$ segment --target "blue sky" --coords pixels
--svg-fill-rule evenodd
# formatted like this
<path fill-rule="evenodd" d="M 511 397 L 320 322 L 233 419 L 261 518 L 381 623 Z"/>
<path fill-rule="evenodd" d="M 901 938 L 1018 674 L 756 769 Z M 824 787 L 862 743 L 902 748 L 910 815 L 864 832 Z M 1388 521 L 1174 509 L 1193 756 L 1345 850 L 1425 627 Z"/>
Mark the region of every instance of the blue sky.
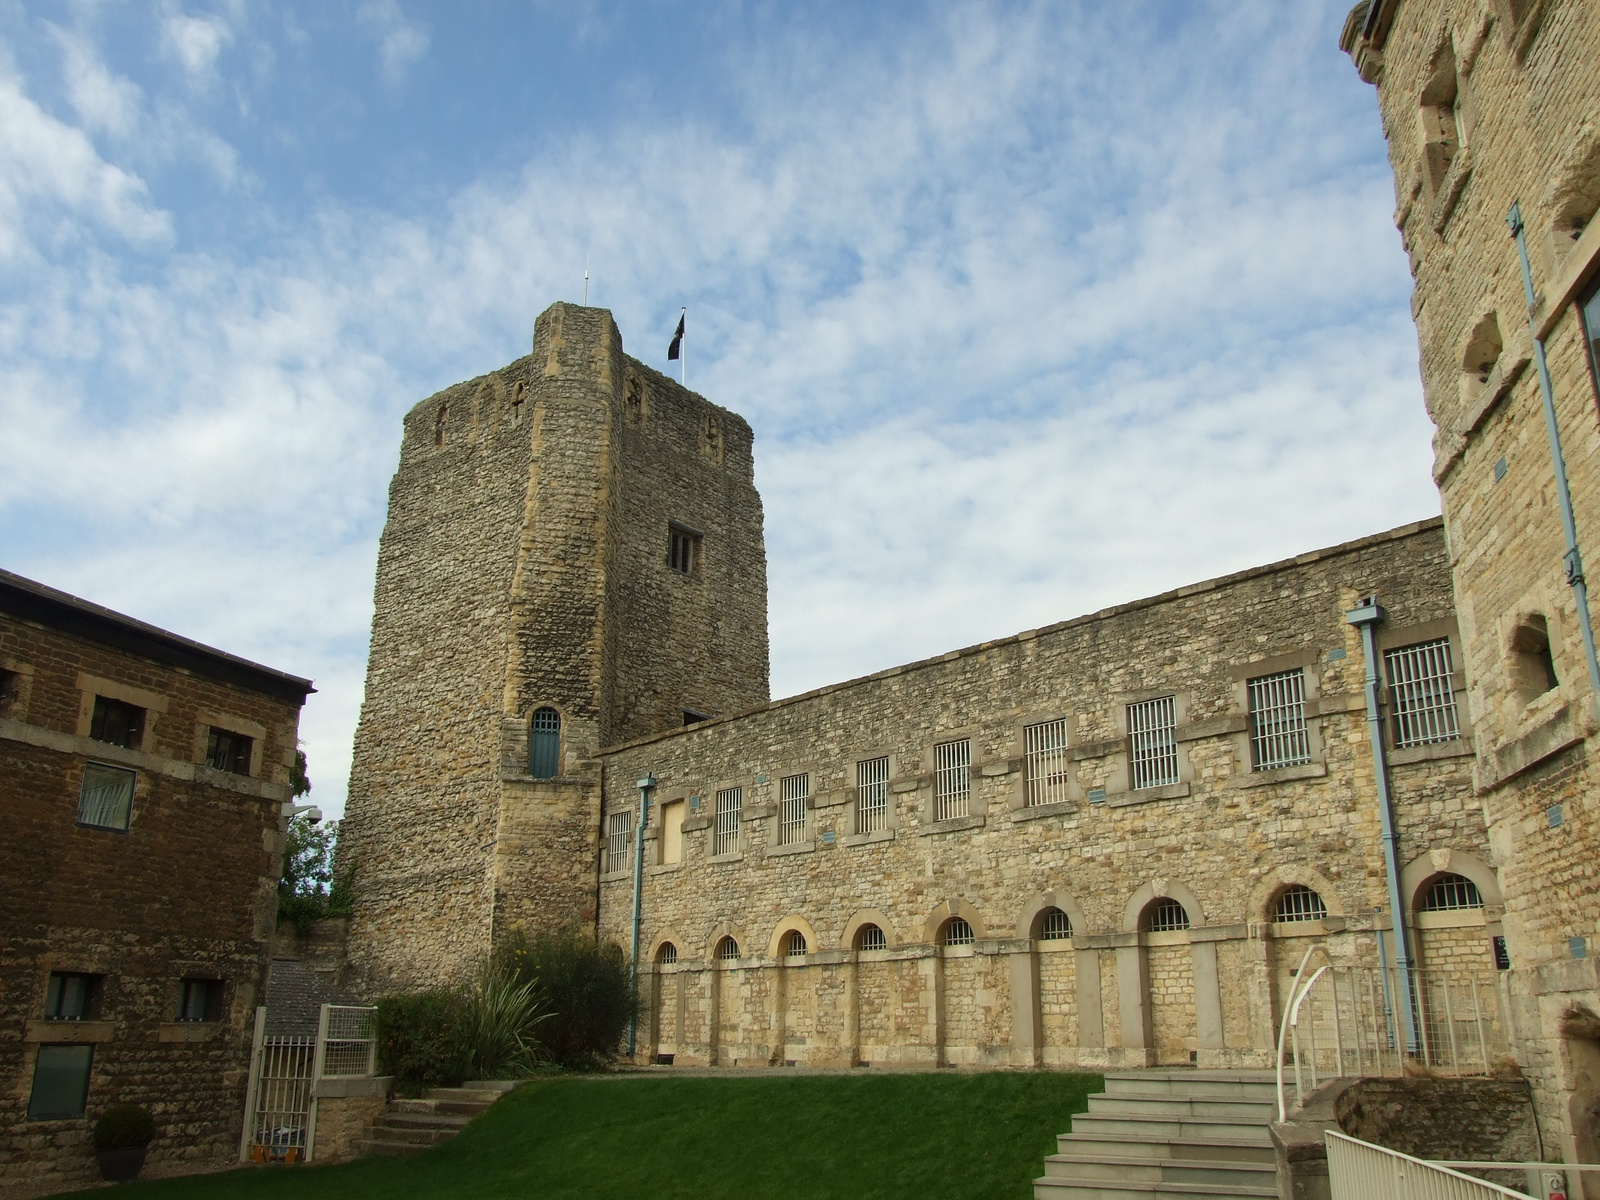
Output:
<path fill-rule="evenodd" d="M 690 385 L 751 419 L 767 516 L 774 695 L 791 693 L 1437 513 L 1406 274 L 1374 95 L 1335 47 L 1346 4 L 1168 0 L 1131 4 L 670 3 L 158 2 L 0 3 L 0 566 L 317 681 L 302 723 L 319 801 L 339 810 L 361 692 L 376 548 L 404 410 L 433 391 L 524 354 L 535 315 L 554 299 L 581 300 L 586 259 L 593 303 L 613 308 L 628 352 L 660 367 L 679 306 L 690 308 Z"/>

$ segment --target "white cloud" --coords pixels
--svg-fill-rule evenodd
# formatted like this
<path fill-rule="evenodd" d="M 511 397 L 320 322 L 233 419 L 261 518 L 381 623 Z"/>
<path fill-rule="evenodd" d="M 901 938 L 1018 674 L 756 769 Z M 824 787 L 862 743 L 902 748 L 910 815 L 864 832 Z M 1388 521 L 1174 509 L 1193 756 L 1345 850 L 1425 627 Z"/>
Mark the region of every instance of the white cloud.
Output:
<path fill-rule="evenodd" d="M 381 79 L 392 88 L 403 82 L 410 67 L 426 53 L 431 39 L 425 27 L 408 20 L 396 0 L 370 0 L 358 9 L 359 21 L 377 38 Z"/>
<path fill-rule="evenodd" d="M 222 49 L 233 40 L 233 32 L 226 20 L 216 14 L 190 15 L 175 10 L 162 18 L 162 43 L 164 51 L 179 62 L 192 77 L 203 78 L 210 76 Z"/>
<path fill-rule="evenodd" d="M 404 409 L 434 390 L 523 354 L 535 314 L 554 299 L 579 299 L 585 249 L 594 253 L 594 302 L 612 306 L 630 352 L 659 366 L 679 303 L 690 305 L 690 384 L 753 420 L 768 523 L 775 690 L 784 694 L 1368 532 L 1437 511 L 1400 254 L 1375 115 L 1328 98 L 1322 79 L 1286 84 L 1275 64 L 1333 51 L 1323 10 L 1204 25 L 1205 50 L 1143 31 L 1136 13 L 995 10 L 974 4 L 888 49 L 786 41 L 729 63 L 744 100 L 735 130 L 692 120 L 589 130 L 506 178 L 465 187 L 444 208 L 405 218 L 331 201 L 307 227 L 262 253 L 172 254 L 150 270 L 100 239 L 100 227 L 148 241 L 171 228 L 139 183 L 0 75 L 0 170 L 0 231 L 39 264 L 24 290 L 0 295 L 0 564 L 318 681 L 304 721 L 319 801 L 337 811 L 360 697 L 377 535 Z M 392 3 L 362 9 L 377 37 L 390 83 L 426 50 L 427 38 Z M 112 128 L 118 90 L 73 102 L 84 128 Z M 1368 143 L 1337 131 L 1366 119 Z"/>

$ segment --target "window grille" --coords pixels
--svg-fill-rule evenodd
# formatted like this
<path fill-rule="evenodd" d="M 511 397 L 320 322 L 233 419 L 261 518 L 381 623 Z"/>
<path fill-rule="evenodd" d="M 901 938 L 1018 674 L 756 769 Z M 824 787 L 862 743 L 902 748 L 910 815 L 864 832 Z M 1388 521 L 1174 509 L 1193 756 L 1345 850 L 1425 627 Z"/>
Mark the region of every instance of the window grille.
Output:
<path fill-rule="evenodd" d="M 45 1016 L 48 1020 L 81 1020 L 90 1016 L 95 1006 L 95 998 L 99 977 L 87 974 L 63 972 L 51 972 L 48 977 Z"/>
<path fill-rule="evenodd" d="M 881 928 L 873 924 L 866 924 L 859 929 L 856 936 L 856 946 L 859 951 L 874 951 L 886 949 L 887 944 L 885 935 Z"/>
<path fill-rule="evenodd" d="M 804 934 L 799 930 L 790 930 L 785 939 L 785 953 L 787 957 L 804 957 L 808 951 L 807 941 Z"/>
<path fill-rule="evenodd" d="M 1127 705 L 1132 787 L 1136 789 L 1173 785 L 1179 782 L 1174 695 Z"/>
<path fill-rule="evenodd" d="M 678 962 L 678 952 L 674 943 L 666 942 L 659 947 L 657 953 L 657 963 L 664 965 L 671 965 Z"/>
<path fill-rule="evenodd" d="M 968 816 L 970 789 L 970 741 L 963 739 L 934 746 L 935 773 L 934 820 L 939 821 Z"/>
<path fill-rule="evenodd" d="M 1149 932 L 1167 932 L 1184 931 L 1190 928 L 1189 916 L 1180 902 L 1168 897 L 1163 897 L 1148 908 L 1145 914 L 1144 931 Z"/>
<path fill-rule="evenodd" d="M 529 773 L 535 778 L 555 778 L 559 773 L 560 728 L 560 713 L 552 707 L 542 707 L 532 714 L 530 730 L 529 759 Z"/>
<path fill-rule="evenodd" d="M 1329 915 L 1321 895 L 1305 885 L 1293 885 L 1281 893 L 1276 902 L 1273 919 L 1277 922 L 1293 922 L 1323 920 Z"/>
<path fill-rule="evenodd" d="M 1492 946 L 1495 963 L 1497 970 L 1509 970 L 1511 966 L 1505 936 L 1497 935 L 1492 938 Z"/>
<path fill-rule="evenodd" d="M 1304 706 L 1304 670 L 1298 668 L 1248 680 L 1248 688 L 1254 770 L 1262 771 L 1309 763 L 1311 758 Z"/>
<path fill-rule="evenodd" d="M 133 749 L 140 749 L 146 713 L 143 708 L 96 695 L 89 734 L 92 739 Z"/>
<path fill-rule="evenodd" d="M 1451 682 L 1452 667 L 1448 637 L 1389 651 L 1385 654 L 1394 720 L 1395 744 L 1398 749 L 1459 739 L 1457 714 Z"/>
<path fill-rule="evenodd" d="M 180 997 L 177 1020 L 199 1022 L 216 1020 L 219 1014 L 221 986 L 220 980 L 186 978 L 181 981 Z"/>
<path fill-rule="evenodd" d="M 806 807 L 809 794 L 809 774 L 799 774 L 781 778 L 780 785 L 779 846 L 797 844 L 803 840 L 806 824 Z"/>
<path fill-rule="evenodd" d="M 212 727 L 209 731 L 206 758 L 206 765 L 214 769 L 247 776 L 249 771 L 253 740 L 248 736 Z"/>
<path fill-rule="evenodd" d="M 137 772 L 89 761 L 85 765 L 81 786 L 77 820 L 80 825 L 126 832 L 129 826 Z"/>
<path fill-rule="evenodd" d="M 1444 874 L 1434 879 L 1425 896 L 1421 908 L 1425 912 L 1441 912 L 1480 909 L 1485 906 L 1480 893 L 1472 881 L 1458 874 Z"/>
<path fill-rule="evenodd" d="M 734 853 L 739 849 L 740 826 L 742 803 L 742 788 L 735 787 L 718 791 L 716 797 L 715 830 L 713 855 L 722 855 Z"/>
<path fill-rule="evenodd" d="M 689 531 L 675 527 L 669 527 L 668 565 L 673 570 L 682 574 L 692 574 L 695 569 L 699 539 Z"/>
<path fill-rule="evenodd" d="M 740 953 L 738 944 L 732 936 L 725 936 L 719 943 L 717 949 L 717 958 L 722 961 L 731 961 L 739 958 Z"/>
<path fill-rule="evenodd" d="M 1038 926 L 1039 931 L 1037 936 L 1041 940 L 1057 940 L 1070 939 L 1074 936 L 1069 916 L 1061 909 L 1052 907 L 1045 910 L 1041 915 Z"/>
<path fill-rule="evenodd" d="M 633 814 L 630 810 L 610 814 L 609 819 L 606 852 L 606 872 L 613 873 L 628 870 L 632 867 L 633 835 Z"/>
<path fill-rule="evenodd" d="M 1028 806 L 1066 802 L 1068 798 L 1067 723 L 1064 718 L 1027 726 L 1024 730 L 1024 802 Z"/>
<path fill-rule="evenodd" d="M 963 917 L 953 917 L 945 924 L 943 932 L 943 945 L 950 946 L 972 945 L 974 941 L 974 933 L 972 927 Z"/>
<path fill-rule="evenodd" d="M 857 793 L 856 832 L 862 834 L 878 832 L 884 828 L 886 823 L 888 789 L 889 761 L 886 756 L 857 762 L 856 769 Z"/>

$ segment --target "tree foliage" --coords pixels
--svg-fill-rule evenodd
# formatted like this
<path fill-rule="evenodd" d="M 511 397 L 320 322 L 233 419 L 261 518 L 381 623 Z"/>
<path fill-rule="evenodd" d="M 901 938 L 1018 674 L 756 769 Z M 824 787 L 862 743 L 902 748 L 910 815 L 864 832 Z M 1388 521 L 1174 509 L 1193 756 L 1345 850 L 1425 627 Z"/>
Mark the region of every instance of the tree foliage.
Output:
<path fill-rule="evenodd" d="M 636 1006 L 627 958 L 620 946 L 598 939 L 593 932 L 575 925 L 553 932 L 542 931 L 531 936 L 519 927 L 504 937 L 493 958 L 499 972 L 518 983 L 534 983 L 542 993 L 551 1015 L 539 1028 L 538 1036 L 550 1060 L 564 1067 L 602 1066 L 616 1057 Z"/>
<path fill-rule="evenodd" d="M 323 917 L 349 915 L 353 901 L 354 863 L 335 863 L 340 825 L 337 820 L 318 824 L 303 815 L 290 818 L 278 892 L 280 920 L 292 921 L 301 937 L 308 933 L 312 921 Z M 305 753 L 297 748 L 291 774 L 292 791 L 295 798 L 308 794 L 311 789 Z"/>

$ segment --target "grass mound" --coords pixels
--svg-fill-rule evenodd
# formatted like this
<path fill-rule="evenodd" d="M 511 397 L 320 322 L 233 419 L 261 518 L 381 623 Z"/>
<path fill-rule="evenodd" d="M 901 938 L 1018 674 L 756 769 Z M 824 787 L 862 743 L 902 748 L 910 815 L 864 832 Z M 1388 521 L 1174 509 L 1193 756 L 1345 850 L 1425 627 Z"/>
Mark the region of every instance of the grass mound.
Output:
<path fill-rule="evenodd" d="M 252 1169 L 122 1187 L 129 1200 L 407 1200 L 411 1197 L 537 1200 L 619 1197 L 815 1200 L 915 1197 L 919 1200 L 1026 1200 L 1057 1135 L 1103 1084 L 1099 1076 L 1038 1072 L 871 1074 L 727 1077 L 555 1078 L 531 1083 L 502 1100 L 448 1144 L 414 1160 L 370 1159 L 340 1166 Z"/>

